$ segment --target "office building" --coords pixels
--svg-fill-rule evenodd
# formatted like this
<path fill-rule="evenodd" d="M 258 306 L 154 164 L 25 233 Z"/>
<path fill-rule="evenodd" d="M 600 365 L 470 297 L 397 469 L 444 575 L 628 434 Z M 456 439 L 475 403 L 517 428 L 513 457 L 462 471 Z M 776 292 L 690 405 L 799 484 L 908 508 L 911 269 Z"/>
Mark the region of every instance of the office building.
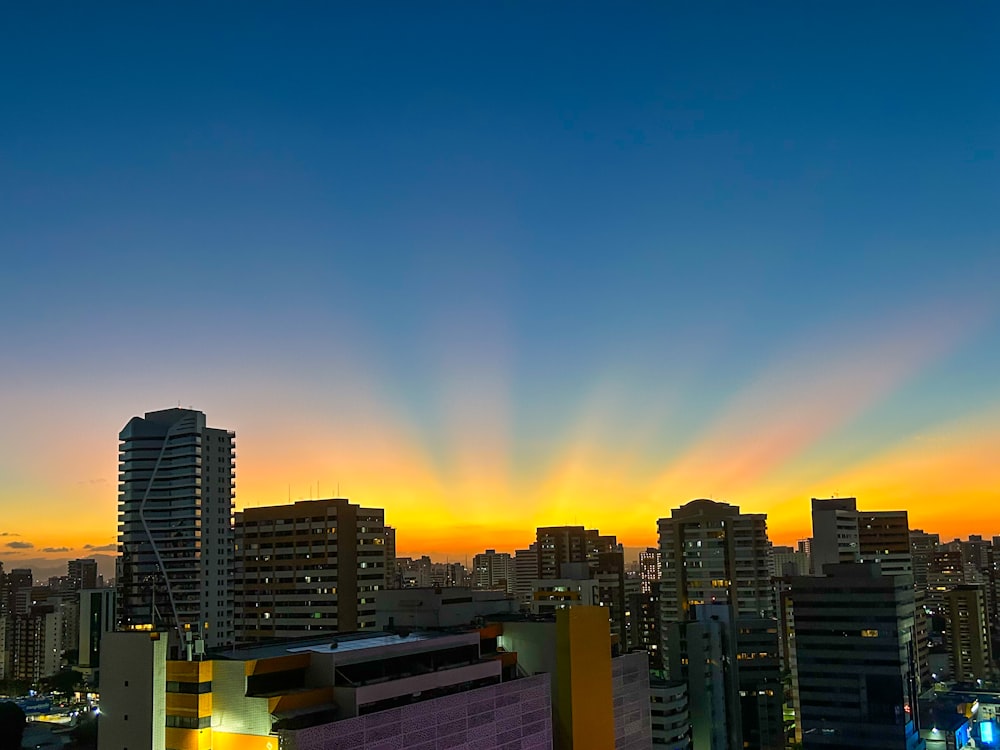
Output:
<path fill-rule="evenodd" d="M 235 433 L 207 426 L 204 412 L 175 408 L 132 418 L 120 433 L 119 466 L 119 552 L 117 578 L 119 620 L 122 628 L 165 628 L 176 641 L 176 649 L 189 633 L 212 648 L 234 642 L 233 585 L 234 550 L 232 516 L 235 481 Z"/>
<path fill-rule="evenodd" d="M 852 748 L 856 750 L 923 750 L 917 719 L 917 677 L 915 673 L 914 596 L 911 575 L 884 576 L 876 563 L 828 564 L 825 575 L 792 578 L 789 594 L 794 636 L 791 640 L 791 660 L 797 740 L 805 750 Z"/>
<path fill-rule="evenodd" d="M 237 568 L 236 601 L 237 642 L 247 643 L 268 639 L 304 636 L 313 631 L 355 631 L 375 626 L 375 592 L 385 588 L 385 538 L 383 509 L 358 507 L 342 497 L 244 509 L 236 515 Z"/>
<path fill-rule="evenodd" d="M 694 747 L 730 748 L 741 747 L 781 750 L 784 744 L 778 626 L 770 572 L 770 551 L 765 514 L 743 514 L 737 506 L 700 498 L 672 511 L 671 517 L 658 520 L 660 547 L 662 557 L 661 610 L 664 658 L 668 679 L 688 681 L 688 695 L 692 717 L 715 716 L 704 737 L 696 727 L 693 731 Z M 717 651 L 728 665 L 725 675 L 707 676 L 694 666 Z M 701 609 L 701 620 L 695 617 L 695 607 L 708 607 L 710 614 Z M 713 704 L 710 714 L 698 707 Z M 723 706 L 714 705 L 719 700 L 728 702 Z M 730 681 L 716 684 L 717 678 Z"/>
<path fill-rule="evenodd" d="M 984 587 L 979 585 L 960 585 L 946 592 L 946 642 L 952 679 L 959 682 L 973 682 L 987 678 L 992 668 L 992 656 L 989 619 Z"/>

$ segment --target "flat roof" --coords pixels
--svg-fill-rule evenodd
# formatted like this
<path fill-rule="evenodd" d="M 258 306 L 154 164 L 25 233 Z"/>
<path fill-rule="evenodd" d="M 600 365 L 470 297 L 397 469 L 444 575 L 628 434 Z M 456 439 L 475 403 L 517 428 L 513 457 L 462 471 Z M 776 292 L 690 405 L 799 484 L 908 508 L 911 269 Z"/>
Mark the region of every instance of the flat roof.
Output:
<path fill-rule="evenodd" d="M 294 638 L 215 651 L 208 655 L 212 658 L 245 661 L 272 658 L 305 652 L 331 654 L 350 652 L 355 652 L 452 637 L 459 633 L 455 631 L 410 631 L 406 637 L 383 631 L 361 631 L 346 633 L 330 632 L 320 635 L 303 638 Z"/>

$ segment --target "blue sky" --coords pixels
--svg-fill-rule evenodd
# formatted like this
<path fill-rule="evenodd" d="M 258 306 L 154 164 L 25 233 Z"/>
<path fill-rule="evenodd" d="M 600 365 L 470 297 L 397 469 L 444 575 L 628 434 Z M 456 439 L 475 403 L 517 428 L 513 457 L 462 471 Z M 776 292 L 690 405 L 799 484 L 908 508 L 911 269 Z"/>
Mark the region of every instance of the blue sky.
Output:
<path fill-rule="evenodd" d="M 810 420 L 810 408 L 834 391 L 855 395 L 844 415 L 768 471 L 788 471 L 811 455 L 835 475 L 880 448 L 996 408 L 1000 344 L 997 302 L 1000 99 L 994 95 L 1000 13 L 992 3 L 764 4 L 394 3 L 17 5 L 0 8 L 0 218 L 2 387 L 12 421 L 90 401 L 101 431 L 86 412 L 68 427 L 103 448 L 92 460 L 113 473 L 114 431 L 134 413 L 184 400 L 248 434 L 305 421 L 351 430 L 392 421 L 420 447 L 442 490 L 465 465 L 469 482 L 509 477 L 504 491 L 524 496 L 567 449 L 579 464 L 600 463 L 623 450 L 637 462 L 627 495 L 651 513 L 665 501 L 650 484 L 708 433 L 725 431 L 742 394 L 762 392 L 760 419 Z M 39 479 L 29 457 L 45 430 L 26 427 L 0 465 L 0 499 L 62 492 Z M 823 381 L 833 364 L 854 361 L 858 371 L 895 374 L 856 384 L 850 367 Z M 819 383 L 782 398 L 782 370 Z M 394 491 L 362 481 L 356 484 L 391 507 Z M 722 455 L 738 454 L 749 438 L 736 427 Z M 677 503 L 698 488 L 679 483 Z M 568 491 L 585 516 L 589 501 Z"/>

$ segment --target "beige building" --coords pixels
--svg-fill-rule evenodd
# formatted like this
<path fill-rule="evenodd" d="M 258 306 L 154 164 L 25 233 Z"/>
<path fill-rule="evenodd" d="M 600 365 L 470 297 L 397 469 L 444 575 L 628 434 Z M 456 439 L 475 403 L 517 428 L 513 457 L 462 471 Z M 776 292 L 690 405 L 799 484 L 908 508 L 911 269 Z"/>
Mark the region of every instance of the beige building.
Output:
<path fill-rule="evenodd" d="M 142 748 L 146 750 L 165 750 L 166 710 L 166 673 L 167 637 L 152 631 L 131 631 L 106 634 L 102 641 L 101 651 L 102 659 L 101 712 L 98 741 L 98 750 L 125 750 L 129 748 Z"/>

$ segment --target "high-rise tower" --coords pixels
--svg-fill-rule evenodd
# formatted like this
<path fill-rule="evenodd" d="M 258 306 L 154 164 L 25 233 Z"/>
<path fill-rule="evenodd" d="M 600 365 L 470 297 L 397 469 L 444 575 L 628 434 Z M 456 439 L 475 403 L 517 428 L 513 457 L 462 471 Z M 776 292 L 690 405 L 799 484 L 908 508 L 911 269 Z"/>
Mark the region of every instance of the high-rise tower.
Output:
<path fill-rule="evenodd" d="M 119 622 L 121 628 L 154 627 L 176 633 L 182 641 L 203 639 L 208 647 L 227 645 L 234 640 L 233 570 L 234 565 L 233 514 L 235 479 L 235 434 L 231 431 L 207 427 L 204 412 L 174 407 L 132 418 L 120 433 L 119 482 L 119 554 L 117 575 Z"/>
<path fill-rule="evenodd" d="M 689 686 L 694 736 L 715 750 L 742 748 L 757 750 L 778 750 L 784 747 L 781 674 L 778 656 L 778 634 L 770 572 L 770 553 L 765 514 L 741 514 L 739 507 L 699 498 L 673 510 L 670 517 L 658 519 L 662 574 L 660 594 L 664 662 L 671 680 L 686 680 Z M 720 648 L 726 671 L 706 678 L 701 669 L 716 666 L 715 647 Z M 711 713 L 693 710 L 695 706 L 720 701 L 726 702 Z M 706 651 L 705 638 L 716 645 Z"/>

